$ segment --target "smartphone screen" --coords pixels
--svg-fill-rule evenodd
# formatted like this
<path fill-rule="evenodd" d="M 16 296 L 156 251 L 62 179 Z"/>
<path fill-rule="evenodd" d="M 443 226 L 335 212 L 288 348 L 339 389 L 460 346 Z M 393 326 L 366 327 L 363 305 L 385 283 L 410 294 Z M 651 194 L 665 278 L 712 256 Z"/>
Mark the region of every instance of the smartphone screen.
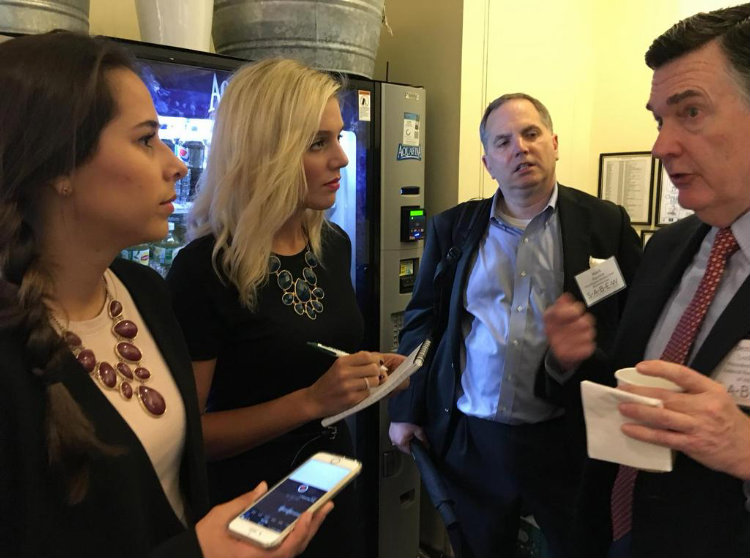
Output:
<path fill-rule="evenodd" d="M 349 474 L 352 470 L 333 464 L 315 460 L 309 460 L 301 466 L 257 503 L 240 515 L 241 518 L 277 532 L 282 532 L 304 512 Z"/>

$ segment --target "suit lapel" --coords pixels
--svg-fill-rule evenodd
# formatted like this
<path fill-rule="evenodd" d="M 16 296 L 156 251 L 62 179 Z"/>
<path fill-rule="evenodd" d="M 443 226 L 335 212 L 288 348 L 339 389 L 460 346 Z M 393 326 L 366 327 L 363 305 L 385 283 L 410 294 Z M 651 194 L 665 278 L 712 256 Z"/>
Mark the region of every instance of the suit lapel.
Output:
<path fill-rule="evenodd" d="M 702 242 L 710 227 L 703 224 L 695 218 L 695 226 L 688 231 L 689 237 L 686 243 L 683 235 L 673 235 L 670 240 L 671 244 L 661 248 L 656 257 L 649 259 L 649 265 L 644 267 L 643 280 L 653 292 L 655 300 L 660 302 L 655 309 L 657 318 L 667 301 L 679 284 L 685 271 L 691 263 L 698 251 Z"/>
<path fill-rule="evenodd" d="M 647 251 L 634 279 L 615 345 L 621 349 L 613 352 L 619 355 L 622 366 L 631 366 L 642 359 L 654 327 L 672 293 L 679 284 L 686 269 L 692 261 L 710 227 L 701 223 L 696 217 L 688 217 L 689 221 L 673 225 L 670 236 L 654 239 L 658 241 Z"/>
<path fill-rule="evenodd" d="M 722 359 L 729 354 L 735 345 L 742 339 L 747 337 L 750 331 L 750 277 L 744 282 L 729 304 L 719 317 L 717 321 L 691 362 L 690 367 L 706 375 L 710 375 Z"/>
<path fill-rule="evenodd" d="M 721 314 L 689 365 L 692 368 L 709 376 L 719 363 L 741 339 L 750 333 L 750 278 L 747 278 L 733 298 Z M 666 271 L 665 279 L 653 287 L 660 289 L 658 299 L 661 303 L 655 306 L 658 311 L 652 321 L 647 319 L 645 323 L 655 323 L 669 297 L 678 285 L 686 269 L 690 265 L 710 227 L 701 223 L 696 217 L 690 217 L 696 223 L 692 234 L 682 250 L 675 249 L 664 252 L 660 250 L 660 259 L 653 264 Z M 684 243 L 676 236 L 674 241 L 678 246 Z M 660 270 L 655 270 L 656 276 L 660 276 Z"/>
<path fill-rule="evenodd" d="M 473 262 L 478 245 L 488 226 L 492 209 L 492 204 L 489 198 L 478 210 L 482 212 L 479 214 L 462 247 L 461 257 L 457 263 L 451 292 L 449 320 L 446 330 L 454 333 L 450 338 L 453 344 L 451 354 L 456 372 L 460 370 L 460 348 L 462 343 L 461 323 L 464 315 L 463 302 L 470 262 Z"/>
<path fill-rule="evenodd" d="M 577 274 L 589 269 L 590 243 L 590 218 L 589 211 L 578 203 L 569 193 L 569 188 L 558 184 L 558 211 L 562 241 L 564 281 L 563 292 L 573 292 L 581 299 L 580 289 L 574 279 Z"/>

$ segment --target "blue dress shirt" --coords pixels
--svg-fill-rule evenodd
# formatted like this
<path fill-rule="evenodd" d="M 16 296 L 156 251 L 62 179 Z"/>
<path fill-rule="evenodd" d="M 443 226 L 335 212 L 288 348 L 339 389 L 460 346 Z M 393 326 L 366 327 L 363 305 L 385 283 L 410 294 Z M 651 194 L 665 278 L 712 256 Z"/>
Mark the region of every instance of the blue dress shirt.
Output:
<path fill-rule="evenodd" d="M 554 302 L 562 292 L 564 278 L 562 244 L 559 217 L 556 209 L 558 189 L 556 184 L 547 206 L 524 227 L 515 220 L 503 218 L 499 210 L 500 190 L 495 194 L 490 225 L 481 240 L 472 265 L 464 295 L 464 305 L 461 389 L 457 405 L 464 414 L 509 424 L 536 423 L 562 415 L 564 410 L 534 396 L 534 385 L 537 372 L 548 348 L 542 318 L 544 310 Z"/>
<path fill-rule="evenodd" d="M 750 276 L 750 211 L 735 221 L 730 227 L 740 248 L 730 257 L 711 304 L 707 311 L 687 361 L 688 365 L 729 303 L 745 280 Z M 645 359 L 659 359 L 682 315 L 692 299 L 704 274 L 713 242 L 718 230 L 714 226 L 705 237 L 693 261 L 684 274 L 680 283 L 669 299 L 654 329 L 645 352 Z"/>

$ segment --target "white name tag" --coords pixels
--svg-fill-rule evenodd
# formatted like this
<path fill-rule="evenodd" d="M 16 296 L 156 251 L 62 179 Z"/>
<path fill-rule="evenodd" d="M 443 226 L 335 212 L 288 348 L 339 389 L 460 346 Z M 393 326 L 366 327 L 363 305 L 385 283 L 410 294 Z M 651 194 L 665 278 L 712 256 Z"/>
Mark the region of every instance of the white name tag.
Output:
<path fill-rule="evenodd" d="M 736 404 L 743 407 L 750 407 L 750 340 L 741 340 L 735 347 L 723 360 L 717 367 L 713 374 L 713 379 L 725 386 L 728 392 L 733 398 Z"/>
<path fill-rule="evenodd" d="M 585 303 L 589 307 L 597 303 L 622 290 L 627 286 L 614 256 L 612 256 L 587 270 L 576 275 L 575 279 L 582 293 Z"/>

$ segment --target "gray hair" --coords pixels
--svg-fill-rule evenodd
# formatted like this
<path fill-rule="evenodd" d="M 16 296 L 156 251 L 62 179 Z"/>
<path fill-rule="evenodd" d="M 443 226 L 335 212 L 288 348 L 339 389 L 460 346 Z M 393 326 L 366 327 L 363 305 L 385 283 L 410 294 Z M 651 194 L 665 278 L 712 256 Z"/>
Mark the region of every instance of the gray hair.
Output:
<path fill-rule="evenodd" d="M 501 96 L 492 101 L 486 108 L 479 127 L 480 137 L 482 144 L 486 146 L 486 124 L 490 114 L 508 101 L 521 99 L 529 101 L 534 106 L 538 112 L 544 125 L 547 127 L 550 132 L 553 132 L 553 124 L 550 114 L 545 105 L 535 98 L 525 93 L 509 93 Z"/>

